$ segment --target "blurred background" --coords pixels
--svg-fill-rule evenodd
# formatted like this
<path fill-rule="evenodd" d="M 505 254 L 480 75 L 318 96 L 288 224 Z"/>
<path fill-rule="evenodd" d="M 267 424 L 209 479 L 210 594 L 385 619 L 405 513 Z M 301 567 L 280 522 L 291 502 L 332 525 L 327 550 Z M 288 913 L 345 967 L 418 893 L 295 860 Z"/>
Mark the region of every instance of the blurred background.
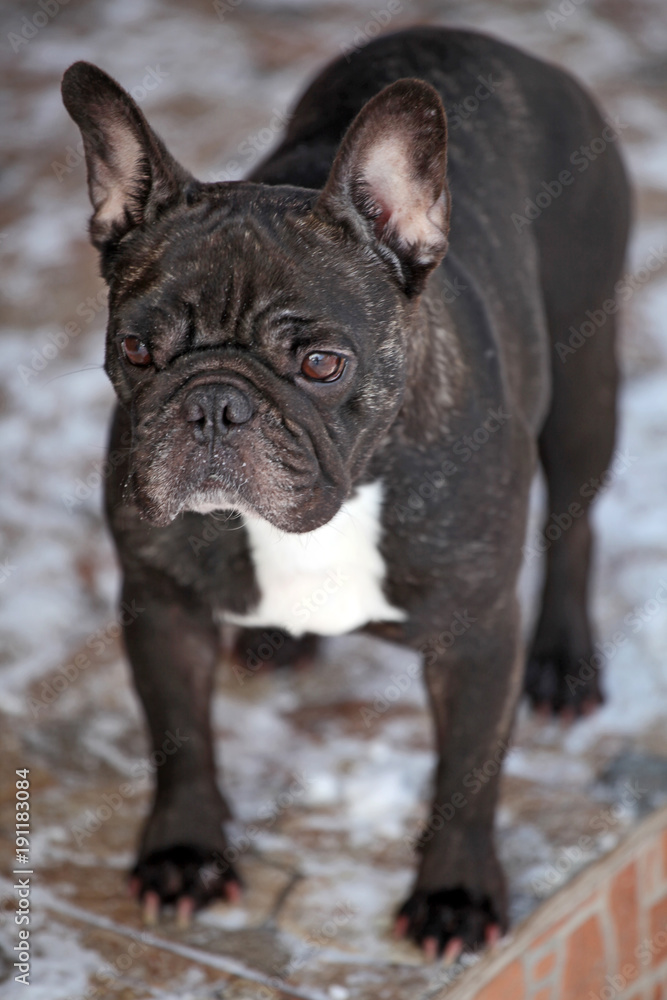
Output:
<path fill-rule="evenodd" d="M 623 374 L 617 455 L 596 507 L 598 542 L 592 603 L 598 635 L 607 650 L 606 704 L 594 717 L 567 727 L 520 716 L 516 745 L 507 763 L 498 833 L 502 856 L 511 877 L 513 917 L 517 922 L 586 862 L 610 849 L 638 818 L 667 800 L 667 40 L 665 0 L 473 0 L 466 2 L 280 0 L 105 0 L 4 0 L 0 17 L 2 96 L 0 415 L 0 705 L 3 716 L 3 833 L 13 816 L 14 768 L 32 769 L 35 936 L 31 1000 L 84 996 L 138 997 L 254 997 L 261 977 L 288 996 L 426 996 L 449 981 L 423 968 L 418 951 L 388 938 L 389 917 L 410 883 L 410 841 L 423 815 L 432 763 L 428 720 L 418 682 L 369 724 L 362 715 L 405 665 L 404 654 L 354 638 L 328 643 L 326 662 L 306 676 L 256 676 L 243 685 L 223 667 L 214 716 L 226 781 L 240 826 L 257 821 L 263 829 L 240 863 L 250 889 L 240 906 L 213 909 L 185 936 L 167 923 L 156 941 L 128 953 L 128 937 L 141 931 L 134 908 L 121 895 L 151 783 L 141 722 L 119 649 L 115 605 L 118 576 L 101 513 L 105 442 L 113 395 L 102 369 L 106 295 L 86 233 L 89 208 L 79 134 L 62 107 L 58 85 L 65 67 L 79 58 L 96 62 L 129 90 L 178 160 L 202 180 L 240 179 L 276 142 L 297 96 L 319 66 L 387 30 L 418 23 L 465 26 L 489 32 L 568 68 L 593 91 L 617 129 L 635 189 L 635 224 L 625 276 L 629 286 L 619 350 Z M 0 929 L 0 986 L 5 997 L 22 996 L 10 969 L 14 935 L 10 843 L 0 875 L 5 920 Z M 595 848 L 544 881 L 563 851 L 593 826 Z M 304 787 L 283 807 L 275 802 L 300 773 Z M 601 802 L 615 804 L 614 820 L 594 826 Z M 102 805 L 127 781 L 132 790 L 116 808 Z M 630 801 L 622 789 L 638 777 L 647 791 Z"/>

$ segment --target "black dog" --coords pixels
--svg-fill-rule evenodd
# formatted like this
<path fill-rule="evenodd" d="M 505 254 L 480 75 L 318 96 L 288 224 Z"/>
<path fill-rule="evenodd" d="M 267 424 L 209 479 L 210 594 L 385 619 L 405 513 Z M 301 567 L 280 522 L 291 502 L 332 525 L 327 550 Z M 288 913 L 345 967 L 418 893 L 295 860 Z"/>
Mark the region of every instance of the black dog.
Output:
<path fill-rule="evenodd" d="M 559 514 L 582 500 L 581 485 L 604 472 L 613 448 L 616 386 L 614 285 L 622 267 L 628 226 L 628 187 L 612 131 L 587 95 L 566 73 L 478 33 L 421 28 L 382 38 L 325 69 L 301 98 L 281 145 L 245 182 L 201 184 L 173 160 L 126 92 L 92 64 L 76 63 L 64 75 L 63 101 L 83 134 L 93 212 L 90 229 L 110 291 L 106 368 L 119 398 L 110 445 L 116 468 L 106 507 L 124 571 L 123 600 L 145 609 L 124 635 L 155 748 L 175 729 L 190 737 L 158 772 L 156 802 L 143 836 L 134 882 L 149 911 L 178 900 L 182 911 L 238 889 L 221 826 L 230 813 L 217 787 L 208 707 L 222 621 L 306 637 L 366 629 L 422 651 L 440 758 L 435 781 L 433 824 L 426 828 L 414 891 L 400 912 L 399 927 L 432 952 L 483 943 L 506 926 L 506 892 L 492 839 L 498 779 L 470 788 L 469 775 L 505 748 L 525 670 L 516 587 L 525 535 L 529 489 L 540 457 L 547 475 L 550 511 Z M 585 602 L 592 540 L 587 510 L 550 546 L 541 616 L 528 662 L 528 688 L 532 701 L 572 713 L 599 701 L 598 683 L 580 678 L 593 646 Z M 604 319 L 596 333 L 562 361 L 553 349 L 596 310 Z M 453 119 L 448 142 L 445 108 Z"/>

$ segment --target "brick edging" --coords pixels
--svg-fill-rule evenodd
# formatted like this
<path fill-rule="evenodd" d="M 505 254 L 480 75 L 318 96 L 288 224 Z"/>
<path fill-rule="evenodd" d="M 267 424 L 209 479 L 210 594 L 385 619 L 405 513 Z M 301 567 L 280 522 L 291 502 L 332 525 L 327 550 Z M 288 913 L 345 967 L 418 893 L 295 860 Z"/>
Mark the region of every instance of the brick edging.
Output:
<path fill-rule="evenodd" d="M 508 937 L 464 974 L 461 979 L 450 988 L 445 988 L 432 996 L 431 1000 L 475 1000 L 480 990 L 489 984 L 513 962 L 522 959 L 531 944 L 558 926 L 559 934 L 564 923 L 581 921 L 585 904 L 606 884 L 635 858 L 645 844 L 659 837 L 667 828 L 667 806 L 663 806 L 645 819 L 615 848 L 607 855 L 590 864 L 511 931 Z"/>

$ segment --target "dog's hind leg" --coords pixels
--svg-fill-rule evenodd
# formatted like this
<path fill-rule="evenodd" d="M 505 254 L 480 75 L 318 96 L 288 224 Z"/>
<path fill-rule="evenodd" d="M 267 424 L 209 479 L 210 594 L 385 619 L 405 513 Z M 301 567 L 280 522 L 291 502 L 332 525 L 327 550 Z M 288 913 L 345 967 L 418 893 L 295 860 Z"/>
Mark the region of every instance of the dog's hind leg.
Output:
<path fill-rule="evenodd" d="M 618 376 L 615 347 L 618 303 L 615 293 L 624 258 L 629 216 L 629 195 L 622 166 L 614 148 L 609 148 L 599 160 L 597 184 L 605 187 L 606 208 L 592 197 L 587 200 L 579 178 L 576 205 L 565 200 L 545 212 L 537 233 L 541 258 L 545 308 L 551 343 L 552 400 L 539 440 L 539 452 L 546 476 L 548 492 L 548 512 L 539 547 L 546 552 L 546 574 L 540 614 L 527 665 L 525 687 L 532 705 L 571 715 L 587 711 L 601 701 L 600 655 L 595 656 L 588 611 L 588 588 L 592 553 L 591 504 L 606 482 L 605 474 L 612 463 L 616 423 L 616 397 Z"/>
<path fill-rule="evenodd" d="M 615 406 L 617 375 L 614 353 L 615 317 L 609 314 L 590 342 L 584 343 L 574 355 L 564 354 L 562 362 L 556 355 L 553 365 L 554 400 L 539 439 L 539 450 L 547 481 L 548 511 L 539 547 L 546 550 L 546 571 L 541 610 L 527 665 L 525 689 L 534 706 L 570 714 L 588 710 L 601 701 L 599 657 L 593 657 L 593 642 L 588 611 L 588 587 L 592 552 L 591 503 L 601 488 L 612 457 L 616 422 Z"/>
<path fill-rule="evenodd" d="M 295 638 L 281 629 L 271 627 L 267 628 L 242 628 L 236 637 L 230 655 L 233 670 L 240 682 L 265 669 L 292 667 L 298 669 L 311 666 L 317 659 L 320 642 L 319 636 L 311 633 Z"/>

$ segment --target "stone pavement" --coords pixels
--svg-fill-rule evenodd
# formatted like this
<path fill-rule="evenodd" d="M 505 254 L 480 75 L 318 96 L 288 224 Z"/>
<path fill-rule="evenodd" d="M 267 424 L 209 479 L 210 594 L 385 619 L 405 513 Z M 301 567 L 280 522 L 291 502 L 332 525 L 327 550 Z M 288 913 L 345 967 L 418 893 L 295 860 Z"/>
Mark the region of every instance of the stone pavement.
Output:
<path fill-rule="evenodd" d="M 98 62 L 131 90 L 177 157 L 203 180 L 239 177 L 275 142 L 291 103 L 310 74 L 326 60 L 375 33 L 378 16 L 391 28 L 417 22 L 462 24 L 493 32 L 569 67 L 592 87 L 616 122 L 637 189 L 637 228 L 629 258 L 621 359 L 625 374 L 616 471 L 597 509 L 600 539 L 592 600 L 600 638 L 609 652 L 608 703 L 596 717 L 567 729 L 522 715 L 504 780 L 497 838 L 510 881 L 515 926 L 584 865 L 610 850 L 643 815 L 662 803 L 666 792 L 667 616 L 661 595 L 667 543 L 664 508 L 667 486 L 667 257 L 663 255 L 667 221 L 667 16 L 660 0 L 550 5 L 518 0 L 435 3 L 370 4 L 196 0 L 190 3 L 125 0 L 58 3 L 56 13 L 34 18 L 39 5 L 8 3 L 2 9 L 5 160 L 0 226 L 4 327 L 0 343 L 0 451 L 4 482 L 0 505 L 0 698 L 2 745 L 0 984 L 3 997 L 23 997 L 11 963 L 17 936 L 12 885 L 15 769 L 31 769 L 32 938 L 31 1000 L 83 998 L 203 1000 L 279 996 L 397 1000 L 437 996 L 464 970 L 425 966 L 417 949 L 389 937 L 390 917 L 409 887 L 413 860 L 410 844 L 425 813 L 432 763 L 430 723 L 418 680 L 392 701 L 393 678 L 407 670 L 405 654 L 370 640 L 347 638 L 328 643 L 324 661 L 312 669 L 239 679 L 222 663 L 214 712 L 221 771 L 236 816 L 230 838 L 241 846 L 239 866 L 248 888 L 238 907 L 221 904 L 198 917 L 188 932 L 168 921 L 146 931 L 124 889 L 156 765 L 149 758 L 136 700 L 117 643 L 115 564 L 99 513 L 106 428 L 112 397 L 101 369 L 105 296 L 84 231 L 89 210 L 77 133 L 61 106 L 58 88 L 63 69 L 78 57 Z M 587 852 L 573 849 L 583 834 L 592 840 Z"/>

